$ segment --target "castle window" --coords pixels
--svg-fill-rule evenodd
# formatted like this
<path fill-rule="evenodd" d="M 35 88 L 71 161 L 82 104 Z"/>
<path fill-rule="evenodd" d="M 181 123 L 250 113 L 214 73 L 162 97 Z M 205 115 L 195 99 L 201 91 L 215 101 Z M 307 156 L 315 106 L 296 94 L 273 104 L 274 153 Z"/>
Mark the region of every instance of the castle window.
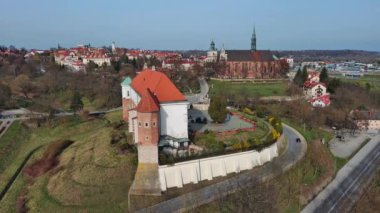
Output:
<path fill-rule="evenodd" d="M 156 122 L 154 120 L 152 123 L 153 127 L 156 127 Z"/>
<path fill-rule="evenodd" d="M 149 123 L 147 122 L 145 122 L 145 128 L 149 128 Z"/>
<path fill-rule="evenodd" d="M 140 122 L 138 124 L 140 128 L 142 125 L 142 123 Z"/>
<path fill-rule="evenodd" d="M 149 136 L 145 136 L 145 141 L 148 141 L 149 140 Z"/>

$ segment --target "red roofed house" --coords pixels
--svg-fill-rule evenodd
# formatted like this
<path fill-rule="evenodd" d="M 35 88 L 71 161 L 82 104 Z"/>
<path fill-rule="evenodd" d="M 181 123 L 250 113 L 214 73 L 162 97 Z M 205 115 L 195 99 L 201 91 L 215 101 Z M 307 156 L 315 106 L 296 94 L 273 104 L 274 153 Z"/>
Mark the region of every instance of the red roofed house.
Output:
<path fill-rule="evenodd" d="M 188 142 L 188 107 L 189 103 L 183 95 L 169 79 L 164 73 L 147 69 L 139 73 L 132 81 L 129 77 L 124 80 L 122 84 L 123 116 L 124 120 L 129 121 L 129 131 L 134 133 L 134 140 L 138 147 L 138 152 L 139 163 L 158 163 L 158 146 L 160 142 L 167 142 L 169 137 L 171 143 L 176 142 L 181 143 Z"/>
<path fill-rule="evenodd" d="M 330 96 L 327 92 L 327 88 L 325 84 L 320 82 L 319 81 L 319 73 L 315 72 L 311 72 L 310 74 L 309 72 L 308 78 L 304 83 L 304 92 L 309 101 L 309 103 L 311 103 L 313 107 L 325 107 L 329 105 L 330 105 L 331 101 L 330 100 Z"/>

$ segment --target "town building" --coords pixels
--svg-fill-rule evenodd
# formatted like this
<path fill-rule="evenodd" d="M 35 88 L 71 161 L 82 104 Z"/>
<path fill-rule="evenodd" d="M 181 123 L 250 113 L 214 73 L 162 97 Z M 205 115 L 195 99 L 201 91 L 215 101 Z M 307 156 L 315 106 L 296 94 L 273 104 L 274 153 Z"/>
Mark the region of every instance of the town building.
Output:
<path fill-rule="evenodd" d="M 162 68 L 167 69 L 171 69 L 176 68 L 176 66 L 184 71 L 188 71 L 191 70 L 196 63 L 194 60 L 190 59 L 165 59 L 167 60 L 163 60 L 162 64 Z"/>
<path fill-rule="evenodd" d="M 103 48 L 95 48 L 88 45 L 79 45 L 76 47 L 68 49 L 59 49 L 54 52 L 54 58 L 56 63 L 60 65 L 66 66 L 68 68 L 73 71 L 85 71 L 85 67 L 88 63 L 92 62 L 100 66 L 107 65 L 107 66 L 111 65 L 111 61 L 118 61 L 122 56 L 126 55 L 126 50 L 122 48 L 117 48 L 114 41 L 111 46 L 111 51 L 107 49 Z"/>
<path fill-rule="evenodd" d="M 210 49 L 207 53 L 206 62 L 218 62 L 224 65 L 224 69 L 220 70 L 217 74 L 219 78 L 239 78 L 262 79 L 278 78 L 282 77 L 282 73 L 288 69 L 289 65 L 285 59 L 280 59 L 275 56 L 271 51 L 267 50 L 257 50 L 257 41 L 255 27 L 251 39 L 251 48 L 248 50 L 225 50 L 223 47 L 219 54 L 218 53 L 215 47 L 215 43 L 212 41 L 210 45 Z"/>
<path fill-rule="evenodd" d="M 353 112 L 354 116 L 356 120 L 356 123 L 359 128 L 359 129 L 371 131 L 369 132 L 380 132 L 380 112 L 378 111 L 367 111 L 369 110 L 363 111 L 358 111 L 358 110 Z"/>
<path fill-rule="evenodd" d="M 204 62 L 209 63 L 217 62 L 218 54 L 217 50 L 215 46 L 215 42 L 212 40 L 210 44 L 210 47 L 208 53 L 207 51 L 207 56 L 204 60 Z"/>
<path fill-rule="evenodd" d="M 327 88 L 325 84 L 321 82 L 320 81 L 319 74 L 321 73 L 317 72 L 310 72 L 307 79 L 304 83 L 304 93 L 309 103 L 311 103 L 313 107 L 324 107 L 329 106 L 331 102 L 329 93 L 327 93 Z"/>

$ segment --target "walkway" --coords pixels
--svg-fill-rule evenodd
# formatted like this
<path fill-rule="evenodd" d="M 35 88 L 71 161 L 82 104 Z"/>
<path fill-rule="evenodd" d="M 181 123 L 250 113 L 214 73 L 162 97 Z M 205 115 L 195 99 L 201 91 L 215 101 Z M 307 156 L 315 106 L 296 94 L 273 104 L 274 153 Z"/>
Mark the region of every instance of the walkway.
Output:
<path fill-rule="evenodd" d="M 206 80 L 202 77 L 203 78 L 199 78 L 198 80 L 200 84 L 200 86 L 201 92 L 199 94 L 189 95 L 186 96 L 187 100 L 192 104 L 208 102 L 209 101 L 207 95 L 209 91 L 209 87 Z"/>
<path fill-rule="evenodd" d="M 137 212 L 179 212 L 192 209 L 204 204 L 208 203 L 256 183 L 264 181 L 279 175 L 289 169 L 305 155 L 307 147 L 307 144 L 304 138 L 294 129 L 284 124 L 284 134 L 288 139 L 288 147 L 284 153 L 280 157 L 276 158 L 271 162 L 226 180 L 203 188 L 198 190 L 181 195 L 177 197 L 160 203 L 145 209 L 140 210 Z M 297 144 L 296 138 L 301 138 L 302 142 Z"/>
<path fill-rule="evenodd" d="M 0 138 L 2 137 L 11 125 L 13 122 L 13 120 L 11 119 L 3 119 L 1 120 L 0 129 Z"/>
<path fill-rule="evenodd" d="M 348 212 L 360 197 L 363 190 L 370 182 L 376 173 L 380 168 L 380 134 L 371 140 L 338 172 L 334 180 L 311 202 L 310 202 L 302 212 L 304 213 L 321 212 Z"/>

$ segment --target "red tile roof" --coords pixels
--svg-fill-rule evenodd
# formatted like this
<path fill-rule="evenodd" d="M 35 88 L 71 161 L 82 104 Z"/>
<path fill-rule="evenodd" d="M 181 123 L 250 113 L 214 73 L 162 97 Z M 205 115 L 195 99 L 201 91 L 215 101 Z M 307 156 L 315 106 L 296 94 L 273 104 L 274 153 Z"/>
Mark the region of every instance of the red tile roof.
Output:
<path fill-rule="evenodd" d="M 325 84 L 321 82 L 306 81 L 305 80 L 304 87 L 308 88 L 312 88 L 317 85 L 321 85 L 325 87 L 326 87 L 326 84 Z"/>
<path fill-rule="evenodd" d="M 317 97 L 310 100 L 308 101 L 311 103 L 316 102 L 314 101 L 319 101 L 319 100 L 323 102 L 326 106 L 330 105 L 331 102 L 330 97 L 329 95 L 322 95 L 324 96 Z"/>
<path fill-rule="evenodd" d="M 159 104 L 157 99 L 152 92 L 148 89 L 146 89 L 141 95 L 141 100 L 137 106 L 136 109 L 138 112 L 146 113 L 151 112 L 155 112 L 159 111 Z"/>
<path fill-rule="evenodd" d="M 131 84 L 132 87 L 140 96 L 148 89 L 156 96 L 159 102 L 166 102 L 187 101 L 183 95 L 176 87 L 167 76 L 163 73 L 158 71 L 154 71 L 149 69 L 145 69 L 145 70 L 139 73 L 133 80 Z"/>

